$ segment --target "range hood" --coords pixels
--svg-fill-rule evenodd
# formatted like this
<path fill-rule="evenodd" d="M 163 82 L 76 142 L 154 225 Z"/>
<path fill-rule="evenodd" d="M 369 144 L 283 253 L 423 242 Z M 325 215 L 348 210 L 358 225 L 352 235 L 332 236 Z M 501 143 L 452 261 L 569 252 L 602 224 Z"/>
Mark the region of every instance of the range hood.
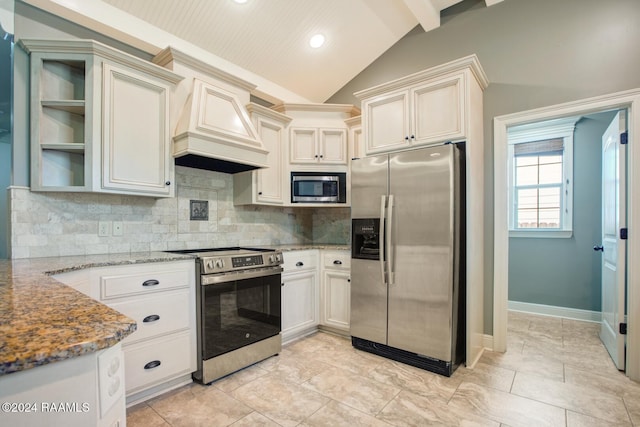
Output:
<path fill-rule="evenodd" d="M 208 82 L 194 78 L 192 89 L 185 103 L 176 126 L 173 141 L 173 153 L 176 165 L 185 166 L 228 173 L 235 173 L 260 168 L 267 167 L 268 150 L 266 150 L 245 108 L 235 94 Z"/>

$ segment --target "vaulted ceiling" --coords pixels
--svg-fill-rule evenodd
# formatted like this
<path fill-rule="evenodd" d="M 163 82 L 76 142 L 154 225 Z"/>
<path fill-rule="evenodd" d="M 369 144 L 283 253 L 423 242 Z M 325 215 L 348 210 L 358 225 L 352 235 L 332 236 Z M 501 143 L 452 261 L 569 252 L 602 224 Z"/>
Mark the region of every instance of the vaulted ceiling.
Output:
<path fill-rule="evenodd" d="M 462 0 L 247 0 L 244 4 L 230 0 L 101 0 L 231 62 L 266 78 L 314 102 L 323 102 L 332 95 L 418 24 L 427 32 L 440 25 L 440 11 Z M 326 41 L 322 47 L 314 49 L 309 46 L 309 38 L 316 33 L 324 34 Z"/>
<path fill-rule="evenodd" d="M 463 0 L 134 0 L 20 0 L 147 51 L 153 55 L 169 45 L 216 65 L 222 64 L 226 71 L 257 85 L 257 94 L 263 93 L 288 102 L 324 102 L 416 26 L 420 25 L 425 32 L 439 28 L 441 11 Z M 325 44 L 318 48 L 309 47 L 310 36 L 320 33 L 325 37 Z M 503 0 L 464 0 L 490 6 Z"/>

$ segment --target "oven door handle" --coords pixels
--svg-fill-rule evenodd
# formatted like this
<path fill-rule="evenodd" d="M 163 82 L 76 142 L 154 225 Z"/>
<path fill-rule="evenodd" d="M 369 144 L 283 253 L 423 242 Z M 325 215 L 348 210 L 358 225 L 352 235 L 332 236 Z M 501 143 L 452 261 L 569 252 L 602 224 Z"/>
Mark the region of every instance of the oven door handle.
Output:
<path fill-rule="evenodd" d="M 229 273 L 202 275 L 201 278 L 201 285 L 212 285 L 239 280 L 261 277 L 264 277 L 281 274 L 283 270 L 282 267 L 270 267 L 270 268 Z"/>

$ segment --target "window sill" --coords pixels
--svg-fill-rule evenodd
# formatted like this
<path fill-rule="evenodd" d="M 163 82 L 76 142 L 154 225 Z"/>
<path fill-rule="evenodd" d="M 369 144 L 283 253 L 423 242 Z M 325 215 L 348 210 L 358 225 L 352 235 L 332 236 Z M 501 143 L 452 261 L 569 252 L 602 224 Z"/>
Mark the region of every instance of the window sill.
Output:
<path fill-rule="evenodd" d="M 509 230 L 509 237 L 526 238 L 572 238 L 572 230 L 525 230 Z"/>

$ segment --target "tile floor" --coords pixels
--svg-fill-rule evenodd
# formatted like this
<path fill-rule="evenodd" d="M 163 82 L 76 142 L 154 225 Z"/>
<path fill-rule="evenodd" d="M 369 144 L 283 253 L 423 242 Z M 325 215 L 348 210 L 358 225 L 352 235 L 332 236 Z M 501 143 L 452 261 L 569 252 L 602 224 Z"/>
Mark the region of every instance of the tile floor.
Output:
<path fill-rule="evenodd" d="M 509 312 L 508 351 L 504 353 L 486 352 L 474 369 L 459 368 L 450 379 L 353 349 L 348 339 L 321 332 L 284 346 L 282 353 L 206 386 L 194 383 L 130 408 L 127 417 L 128 427 L 195 426 L 422 426 L 429 425 L 452 426 L 640 426 L 640 384 L 631 381 L 615 369 L 597 334 L 599 325 L 564 319 Z"/>

